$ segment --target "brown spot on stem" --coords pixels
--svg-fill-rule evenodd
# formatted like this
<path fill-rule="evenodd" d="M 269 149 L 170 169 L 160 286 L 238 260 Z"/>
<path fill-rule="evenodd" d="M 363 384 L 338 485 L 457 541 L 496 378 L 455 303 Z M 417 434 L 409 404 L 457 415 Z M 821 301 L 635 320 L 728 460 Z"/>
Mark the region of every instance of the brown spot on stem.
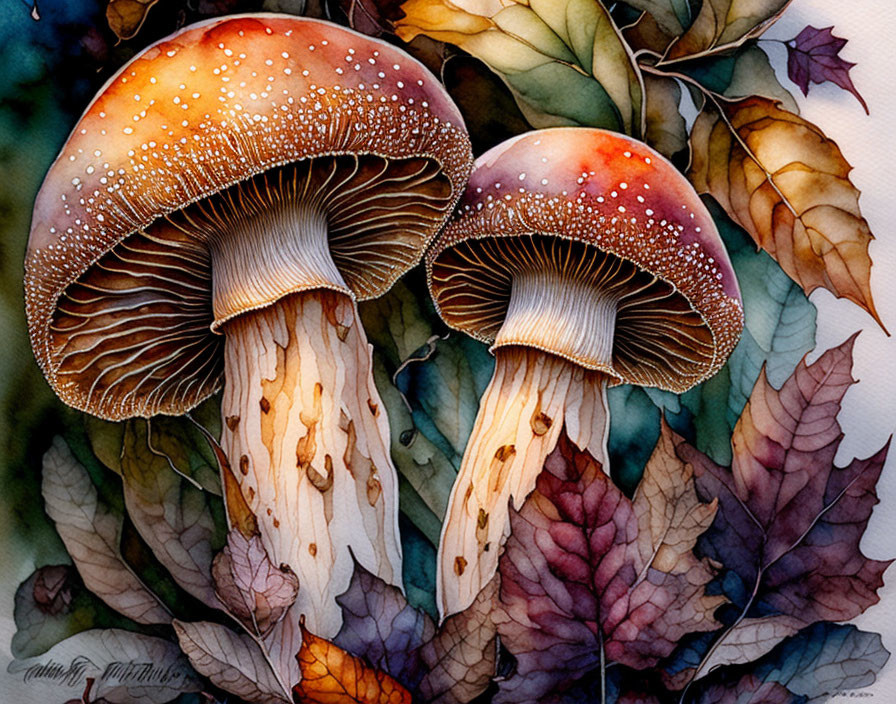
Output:
<path fill-rule="evenodd" d="M 249 459 L 247 455 L 243 454 L 239 460 L 239 468 L 240 472 L 243 476 L 247 476 L 249 472 Z"/>
<path fill-rule="evenodd" d="M 377 417 L 379 413 L 379 408 L 378 404 L 373 401 L 372 399 L 368 398 L 367 403 L 370 410 L 373 416 Z"/>
<path fill-rule="evenodd" d="M 272 515 L 272 510 L 271 508 L 267 508 L 266 511 L 267 515 L 270 516 Z"/>
<path fill-rule="evenodd" d="M 236 415 L 232 415 L 226 417 L 225 421 L 226 425 L 231 432 L 235 432 L 239 424 L 240 420 L 240 416 Z"/>
<path fill-rule="evenodd" d="M 454 563 L 454 571 L 457 576 L 461 576 L 466 568 L 467 562 L 465 558 L 461 556 L 456 556 Z"/>
<path fill-rule="evenodd" d="M 467 488 L 464 497 L 464 503 L 466 504 L 470 498 L 473 492 L 473 487 L 472 483 L 470 483 Z"/>
<path fill-rule="evenodd" d="M 323 475 L 319 472 L 309 463 L 305 468 L 306 474 L 310 482 L 316 489 L 322 493 L 326 492 L 333 486 L 333 465 L 329 455 L 326 455 L 325 460 L 326 475 Z"/>
<path fill-rule="evenodd" d="M 275 517 L 272 522 L 274 528 L 279 528 L 280 524 L 279 520 Z"/>
<path fill-rule="evenodd" d="M 487 530 L 489 518 L 489 513 L 482 508 L 479 508 L 476 527 L 476 534 L 477 542 L 481 545 L 487 542 L 488 535 L 488 530 Z"/>
<path fill-rule="evenodd" d="M 370 464 L 370 471 L 367 482 L 367 488 L 366 490 L 368 502 L 371 506 L 375 506 L 379 499 L 382 493 L 382 487 L 377 474 L 376 468 L 372 462 Z"/>
<path fill-rule="evenodd" d="M 308 549 L 309 553 L 312 557 L 315 557 L 317 553 L 317 547 L 316 543 L 313 542 L 308 545 Z"/>
<path fill-rule="evenodd" d="M 552 418 L 543 412 L 538 410 L 536 410 L 531 419 L 530 424 L 533 434 L 537 436 L 542 436 L 548 432 L 553 422 Z"/>
<path fill-rule="evenodd" d="M 496 452 L 494 456 L 496 460 L 501 462 L 505 462 L 516 454 L 515 445 L 511 444 L 507 444 L 500 447 Z"/>
<path fill-rule="evenodd" d="M 266 414 L 270 412 L 271 406 L 270 401 L 264 396 L 262 396 L 259 402 L 260 407 L 262 412 Z"/>
<path fill-rule="evenodd" d="M 254 500 L 255 495 L 256 493 L 253 487 L 249 486 L 247 490 L 248 497 L 250 501 Z"/>

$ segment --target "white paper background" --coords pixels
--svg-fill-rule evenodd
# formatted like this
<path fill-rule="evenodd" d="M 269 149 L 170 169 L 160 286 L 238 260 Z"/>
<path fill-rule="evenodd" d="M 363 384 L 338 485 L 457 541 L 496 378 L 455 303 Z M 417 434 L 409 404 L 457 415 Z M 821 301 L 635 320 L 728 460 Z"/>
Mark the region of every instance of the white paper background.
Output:
<path fill-rule="evenodd" d="M 889 208 L 896 206 L 896 60 L 896 4 L 891 0 L 795 0 L 782 19 L 764 36 L 789 40 L 809 24 L 818 28 L 834 26 L 836 35 L 850 39 L 841 56 L 857 64 L 850 74 L 872 111 L 868 118 L 854 97 L 832 85 L 812 86 L 807 99 L 786 78 L 786 57 L 783 45 L 764 42 L 786 86 L 794 92 L 805 118 L 819 125 L 840 147 L 854 169 L 851 178 L 862 193 L 861 208 L 877 238 L 870 250 L 873 261 L 872 289 L 883 322 L 896 334 L 896 234 L 893 227 L 896 218 Z M 896 429 L 896 338 L 887 338 L 857 306 L 819 290 L 811 298 L 819 309 L 817 347 L 810 357 L 839 344 L 857 330 L 863 330 L 856 343 L 854 375 L 860 382 L 847 393 L 840 418 L 845 436 L 836 460 L 841 467 L 856 456 L 866 457 L 879 449 Z M 17 560 L 0 543 L 0 704 L 55 704 L 60 693 L 48 700 L 47 693 L 26 688 L 5 672 L 14 625 L 11 619 L 15 586 L 29 575 L 34 566 Z M 896 556 L 896 452 L 894 448 L 879 485 L 880 505 L 876 508 L 861 548 L 870 558 L 887 559 Z M 896 567 L 885 575 L 887 585 L 880 591 L 881 602 L 854 622 L 862 629 L 882 633 L 886 647 L 896 654 Z M 892 658 L 874 686 L 861 692 L 873 693 L 878 702 L 896 702 L 896 657 Z M 19 5 L 5 11 L 20 11 Z"/>

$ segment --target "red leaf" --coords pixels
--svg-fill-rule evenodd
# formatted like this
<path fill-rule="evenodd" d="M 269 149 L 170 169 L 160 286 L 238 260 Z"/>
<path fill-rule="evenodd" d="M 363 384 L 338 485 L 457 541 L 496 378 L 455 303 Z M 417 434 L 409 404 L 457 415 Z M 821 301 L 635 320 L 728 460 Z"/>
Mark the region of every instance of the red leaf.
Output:
<path fill-rule="evenodd" d="M 854 85 L 849 75 L 849 71 L 855 64 L 846 61 L 839 57 L 839 53 L 848 40 L 832 35 L 833 26 L 821 30 L 807 25 L 798 36 L 786 43 L 788 54 L 788 75 L 807 96 L 810 82 L 820 84 L 829 81 L 850 92 L 857 98 L 868 114 L 868 106 Z"/>
<path fill-rule="evenodd" d="M 843 396 L 852 384 L 852 338 L 808 366 L 804 360 L 778 391 L 772 388 L 762 372 L 732 436 L 733 467 L 722 468 L 678 438 L 678 456 L 693 465 L 702 497 L 719 499 L 719 511 L 711 529 L 701 537 L 700 547 L 707 556 L 722 563 L 729 571 L 726 581 L 741 609 L 741 618 L 722 634 L 695 673 L 699 677 L 710 667 L 713 652 L 736 641 L 737 630 L 775 613 L 789 617 L 795 628 L 821 621 L 849 621 L 878 601 L 876 592 L 882 585 L 882 574 L 891 562 L 867 559 L 858 548 L 874 505 L 879 501 L 874 490 L 887 454 L 886 446 L 868 460 L 855 460 L 843 469 L 832 464 L 843 435 L 837 419 Z"/>
<path fill-rule="evenodd" d="M 712 613 L 724 600 L 703 594 L 714 573 L 691 552 L 700 534 L 710 526 L 716 505 L 700 503 L 695 492 L 691 470 L 674 455 L 671 431 L 665 426 L 634 499 L 627 499 L 605 475 L 598 462 L 562 434 L 538 479 L 537 486 L 518 513 L 511 512 L 511 534 L 500 562 L 501 605 L 495 616 L 502 642 L 517 658 L 517 675 L 502 683 L 495 702 L 538 702 L 543 695 L 599 666 L 604 659 L 640 669 L 651 667 L 671 652 L 685 633 L 717 629 Z"/>

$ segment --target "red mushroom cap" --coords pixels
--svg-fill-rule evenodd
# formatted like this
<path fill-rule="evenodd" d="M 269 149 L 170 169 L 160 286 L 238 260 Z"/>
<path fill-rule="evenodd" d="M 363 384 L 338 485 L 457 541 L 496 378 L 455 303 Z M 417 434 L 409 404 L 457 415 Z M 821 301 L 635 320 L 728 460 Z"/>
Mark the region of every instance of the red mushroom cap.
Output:
<path fill-rule="evenodd" d="M 617 259 L 626 285 L 613 293 L 619 298 L 611 369 L 580 355 L 533 341 L 528 344 L 567 358 L 589 368 L 601 368 L 619 380 L 681 392 L 715 373 L 730 355 L 744 324 L 738 283 L 725 249 L 709 213 L 690 184 L 665 158 L 640 142 L 618 134 L 591 128 L 558 128 L 527 133 L 495 147 L 478 159 L 455 215 L 426 254 L 429 285 L 437 309 L 448 325 L 492 344 L 506 314 L 512 279 L 521 262 L 543 257 L 577 270 L 607 262 L 595 250 Z"/>

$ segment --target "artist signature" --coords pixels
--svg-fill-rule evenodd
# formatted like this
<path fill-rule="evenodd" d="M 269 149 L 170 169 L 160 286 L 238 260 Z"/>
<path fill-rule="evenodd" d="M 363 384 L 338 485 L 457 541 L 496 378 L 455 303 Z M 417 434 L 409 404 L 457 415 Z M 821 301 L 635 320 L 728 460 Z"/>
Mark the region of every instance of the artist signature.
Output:
<path fill-rule="evenodd" d="M 30 666 L 23 671 L 24 683 L 35 683 L 39 682 L 53 683 L 66 687 L 73 687 L 84 682 L 88 676 L 93 676 L 107 686 L 126 685 L 141 685 L 150 686 L 159 685 L 176 686 L 186 680 L 187 674 L 181 666 L 174 665 L 161 667 L 151 662 L 131 661 L 118 661 L 109 663 L 102 669 L 85 656 L 79 656 L 67 663 L 51 660 Z"/>

